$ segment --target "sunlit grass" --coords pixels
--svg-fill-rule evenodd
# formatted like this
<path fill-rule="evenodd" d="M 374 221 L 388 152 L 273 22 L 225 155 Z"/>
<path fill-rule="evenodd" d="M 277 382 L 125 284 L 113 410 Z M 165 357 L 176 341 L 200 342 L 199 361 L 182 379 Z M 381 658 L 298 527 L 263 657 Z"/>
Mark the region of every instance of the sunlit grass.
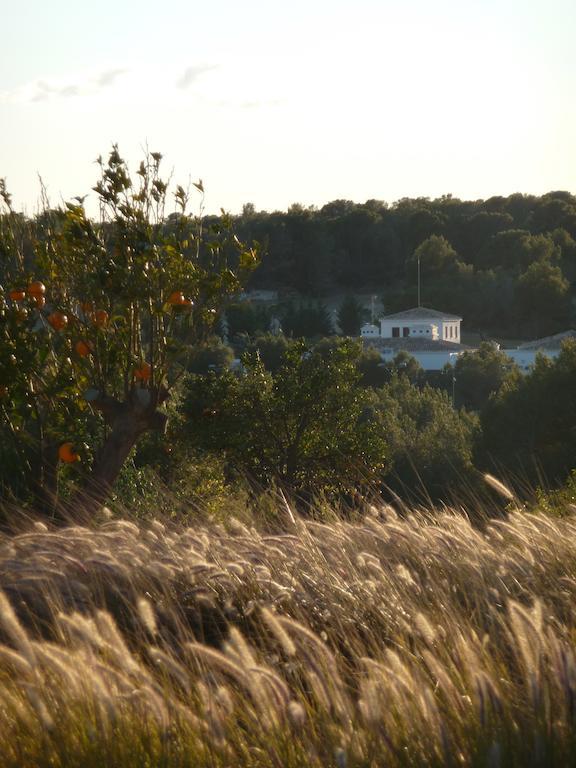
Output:
<path fill-rule="evenodd" d="M 576 516 L 553 518 L 519 511 L 478 531 L 461 512 L 447 510 L 399 518 L 391 507 L 371 508 L 362 521 L 324 524 L 294 519 L 283 533 L 271 534 L 232 519 L 226 525 L 168 528 L 158 521 L 142 527 L 126 520 L 108 522 L 92 530 L 75 526 L 52 531 L 41 524 L 0 540 L 0 764 L 4 766 L 415 766 L 421 765 L 544 766 L 573 764 L 576 752 Z"/>

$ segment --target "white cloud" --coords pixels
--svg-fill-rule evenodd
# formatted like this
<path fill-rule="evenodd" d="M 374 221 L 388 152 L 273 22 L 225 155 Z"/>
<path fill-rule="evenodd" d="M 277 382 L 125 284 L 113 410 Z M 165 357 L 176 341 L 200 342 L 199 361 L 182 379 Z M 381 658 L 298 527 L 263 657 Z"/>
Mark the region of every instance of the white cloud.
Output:
<path fill-rule="evenodd" d="M 116 68 L 103 71 L 96 79 L 97 82 L 100 87 L 106 87 L 113 84 L 119 77 L 127 72 L 127 70 L 122 68 Z"/>
<path fill-rule="evenodd" d="M 176 84 L 179 89 L 186 89 L 191 85 L 203 74 L 209 71 L 216 69 L 217 65 L 194 65 L 186 68 L 181 77 L 177 80 Z"/>
<path fill-rule="evenodd" d="M 172 82 L 172 87 L 184 91 L 198 81 L 205 73 L 219 68 L 217 64 L 197 64 L 188 66 L 177 76 L 178 69 L 173 65 L 163 72 L 156 72 L 143 63 L 141 66 L 132 65 L 131 69 L 117 67 L 81 74 L 58 79 L 38 78 L 8 91 L 0 92 L 0 103 L 17 104 L 25 104 L 54 101 L 64 99 L 93 96 L 105 90 L 117 89 L 123 79 L 122 85 L 133 94 L 144 88 L 148 89 L 156 80 L 163 83 L 164 91 L 166 82 Z"/>
<path fill-rule="evenodd" d="M 244 101 L 238 104 L 239 107 L 243 109 L 255 109 L 264 107 L 277 106 L 283 103 L 278 98 L 273 100 L 251 100 Z"/>
<path fill-rule="evenodd" d="M 118 78 L 125 74 L 128 70 L 120 68 L 102 70 L 94 74 L 88 74 L 74 80 L 47 81 L 43 79 L 29 82 L 12 90 L 0 93 L 0 102 L 7 103 L 33 103 L 65 98 L 91 95 L 99 92 L 114 85 Z"/>

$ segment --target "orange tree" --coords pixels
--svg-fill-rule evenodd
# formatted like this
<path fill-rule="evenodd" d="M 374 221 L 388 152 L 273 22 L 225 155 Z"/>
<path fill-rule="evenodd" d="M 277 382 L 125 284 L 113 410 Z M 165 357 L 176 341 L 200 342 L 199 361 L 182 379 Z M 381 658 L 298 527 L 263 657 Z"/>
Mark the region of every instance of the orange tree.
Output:
<path fill-rule="evenodd" d="M 187 350 L 205 338 L 226 298 L 237 292 L 243 278 L 258 262 L 255 248 L 245 246 L 232 234 L 230 218 L 223 214 L 211 228 L 204 227 L 201 215 L 188 214 L 189 192 L 177 185 L 172 194 L 160 171 L 161 154 L 147 153 L 132 180 L 127 165 L 114 145 L 107 161 L 98 160 L 102 176 L 96 185 L 100 214 L 98 221 L 90 220 L 80 197 L 56 210 L 45 204 L 43 212 L 32 221 L 13 211 L 5 184 L 1 182 L 0 251 L 0 478 L 2 495 L 21 499 L 28 494 L 41 509 L 58 509 L 58 477 L 73 479 L 77 491 L 75 501 L 93 511 L 105 500 L 132 448 L 145 432 L 165 429 L 167 417 L 162 407 L 184 367 Z M 202 182 L 193 185 L 203 199 Z M 174 200 L 174 212 L 167 214 L 169 200 Z"/>

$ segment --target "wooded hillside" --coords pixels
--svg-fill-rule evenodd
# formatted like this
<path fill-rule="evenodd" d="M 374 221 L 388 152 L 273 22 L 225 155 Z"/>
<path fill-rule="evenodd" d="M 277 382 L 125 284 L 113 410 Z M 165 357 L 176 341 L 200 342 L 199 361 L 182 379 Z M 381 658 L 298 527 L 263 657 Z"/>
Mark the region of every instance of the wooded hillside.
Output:
<path fill-rule="evenodd" d="M 262 263 L 251 279 L 252 287 L 289 289 L 311 297 L 346 291 L 382 294 L 388 311 L 416 304 L 416 262 L 420 256 L 423 282 L 423 303 L 460 313 L 465 305 L 467 327 L 513 334 L 529 326 L 529 335 L 544 335 L 566 327 L 571 321 L 570 307 L 576 276 L 576 196 L 558 190 L 539 197 L 521 194 L 467 202 L 448 196 L 433 200 L 404 198 L 390 205 L 376 199 L 360 204 L 338 199 L 318 209 L 294 205 L 286 212 L 258 212 L 249 204 L 235 223 L 242 238 L 262 243 Z"/>

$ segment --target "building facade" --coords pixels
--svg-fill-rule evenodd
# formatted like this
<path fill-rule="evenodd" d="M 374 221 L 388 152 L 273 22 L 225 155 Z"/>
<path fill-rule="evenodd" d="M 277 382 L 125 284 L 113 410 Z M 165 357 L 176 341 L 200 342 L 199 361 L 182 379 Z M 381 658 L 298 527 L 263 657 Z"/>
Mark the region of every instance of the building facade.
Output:
<path fill-rule="evenodd" d="M 365 324 L 361 330 L 361 336 L 366 346 L 377 348 L 384 362 L 390 361 L 401 351 L 405 351 L 414 357 L 425 371 L 441 371 L 447 363 L 453 365 L 458 355 L 470 348 L 461 344 L 460 324 L 463 318 L 428 308 L 418 307 L 381 317 L 378 324 Z"/>
<path fill-rule="evenodd" d="M 555 359 L 560 353 L 563 342 L 569 339 L 576 339 L 576 330 L 569 330 L 550 336 L 524 343 L 514 349 L 503 349 L 502 351 L 517 364 L 520 370 L 524 373 L 529 373 L 534 366 L 538 353 L 550 359 Z"/>
<path fill-rule="evenodd" d="M 424 338 L 436 341 L 446 341 L 460 344 L 460 326 L 462 318 L 458 316 L 422 307 L 418 307 L 382 317 L 379 322 L 379 337 L 384 338 Z M 361 336 L 375 337 L 374 329 L 378 326 L 367 324 L 361 329 Z"/>
<path fill-rule="evenodd" d="M 382 317 L 377 324 L 365 324 L 361 329 L 361 337 L 365 345 L 378 350 L 384 362 L 391 362 L 400 351 L 404 351 L 413 356 L 425 371 L 441 371 L 447 364 L 454 365 L 459 355 L 473 349 L 461 343 L 461 317 L 422 307 L 418 307 Z M 538 353 L 552 359 L 559 355 L 562 344 L 566 339 L 576 338 L 576 330 L 569 330 L 556 335 L 527 342 L 513 349 L 501 349 L 519 368 L 524 374 L 530 372 L 534 366 Z"/>

